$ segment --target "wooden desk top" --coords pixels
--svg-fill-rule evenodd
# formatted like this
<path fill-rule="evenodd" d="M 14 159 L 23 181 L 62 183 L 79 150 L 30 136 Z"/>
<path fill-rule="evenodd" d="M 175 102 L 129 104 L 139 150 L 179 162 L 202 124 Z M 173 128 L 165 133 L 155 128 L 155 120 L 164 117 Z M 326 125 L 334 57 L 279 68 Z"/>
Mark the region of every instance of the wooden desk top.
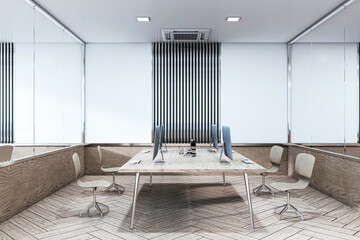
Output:
<path fill-rule="evenodd" d="M 144 153 L 140 152 L 131 159 L 120 168 L 119 172 L 134 173 L 138 172 L 143 173 L 204 173 L 241 172 L 239 173 L 248 172 L 265 172 L 266 169 L 254 162 L 253 164 L 246 164 L 241 161 L 247 157 L 245 157 L 237 152 L 233 152 L 233 160 L 231 160 L 224 155 L 222 156 L 223 160 L 227 160 L 231 163 L 219 163 L 220 150 L 216 153 L 208 151 L 204 149 L 197 149 L 197 157 L 185 157 L 181 154 L 178 153 L 178 149 L 174 149 L 168 148 L 168 152 L 163 152 L 165 163 L 154 163 L 152 159 L 153 151 L 151 149 L 149 153 Z M 129 164 L 133 160 L 141 160 L 140 164 Z M 161 155 L 160 151 L 155 159 L 161 159 Z"/>

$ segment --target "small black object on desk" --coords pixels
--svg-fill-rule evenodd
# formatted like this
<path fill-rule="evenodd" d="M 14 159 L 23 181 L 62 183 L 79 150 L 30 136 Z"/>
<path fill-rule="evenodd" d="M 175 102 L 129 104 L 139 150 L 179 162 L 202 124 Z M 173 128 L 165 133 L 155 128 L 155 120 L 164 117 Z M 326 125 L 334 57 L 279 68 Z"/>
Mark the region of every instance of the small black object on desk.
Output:
<path fill-rule="evenodd" d="M 184 155 L 184 157 L 196 157 L 196 143 L 195 139 L 191 139 L 190 144 L 190 148 L 188 150 Z"/>
<path fill-rule="evenodd" d="M 190 145 L 190 149 L 192 153 L 196 153 L 196 140 L 195 139 L 191 139 Z"/>

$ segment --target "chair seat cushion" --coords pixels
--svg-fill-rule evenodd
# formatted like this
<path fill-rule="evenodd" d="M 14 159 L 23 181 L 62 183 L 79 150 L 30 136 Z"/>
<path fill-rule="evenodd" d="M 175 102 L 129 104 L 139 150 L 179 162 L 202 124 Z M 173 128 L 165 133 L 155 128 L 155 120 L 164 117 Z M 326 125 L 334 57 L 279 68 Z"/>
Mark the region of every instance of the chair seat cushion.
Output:
<path fill-rule="evenodd" d="M 284 191 L 291 190 L 296 190 L 303 189 L 307 187 L 309 183 L 309 181 L 308 179 L 304 179 L 300 178 L 298 182 L 294 183 L 280 182 L 275 182 L 270 184 L 271 186 L 272 187 L 278 190 Z"/>
<path fill-rule="evenodd" d="M 107 168 L 101 167 L 101 170 L 104 172 L 118 172 L 120 168 L 121 167 L 115 167 Z"/>
<path fill-rule="evenodd" d="M 103 180 L 95 180 L 91 181 L 83 182 L 79 180 L 78 179 L 77 184 L 80 186 L 86 188 L 103 187 L 107 187 L 111 185 L 111 183 L 107 181 Z"/>
<path fill-rule="evenodd" d="M 266 173 L 274 173 L 278 171 L 279 169 L 279 167 L 275 165 L 273 165 L 272 168 L 268 169 L 267 169 Z"/>

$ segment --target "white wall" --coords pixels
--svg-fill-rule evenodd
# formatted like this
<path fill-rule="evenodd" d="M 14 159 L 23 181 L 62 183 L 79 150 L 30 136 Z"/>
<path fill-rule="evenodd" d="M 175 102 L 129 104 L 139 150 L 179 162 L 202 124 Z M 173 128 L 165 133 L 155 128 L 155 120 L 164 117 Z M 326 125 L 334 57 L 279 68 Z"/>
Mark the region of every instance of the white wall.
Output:
<path fill-rule="evenodd" d="M 344 44 L 293 44 L 292 65 L 292 141 L 298 143 L 343 143 L 345 138 L 347 143 L 357 143 L 358 120 L 357 53 L 357 48 L 356 44 L 347 44 L 346 49 L 346 62 L 344 63 Z M 344 83 L 344 68 L 346 65 L 346 78 Z"/>
<path fill-rule="evenodd" d="M 107 143 L 148 143 L 151 141 L 152 107 L 152 62 L 151 44 L 88 44 L 86 55 L 86 74 L 87 78 L 86 89 L 86 141 L 90 143 L 92 142 Z"/>
<path fill-rule="evenodd" d="M 35 45 L 35 144 L 58 144 L 81 143 L 82 131 L 81 99 L 82 55 L 80 44 L 50 44 L 43 43 Z M 33 143 L 33 90 L 34 86 L 33 81 L 33 44 L 16 44 L 15 61 L 15 140 L 16 144 L 26 144 Z"/>
<path fill-rule="evenodd" d="M 222 97 L 221 101 L 222 117 L 221 124 L 231 126 L 232 142 L 237 143 L 280 143 L 287 142 L 287 48 L 286 44 L 222 44 L 221 55 L 221 93 Z"/>

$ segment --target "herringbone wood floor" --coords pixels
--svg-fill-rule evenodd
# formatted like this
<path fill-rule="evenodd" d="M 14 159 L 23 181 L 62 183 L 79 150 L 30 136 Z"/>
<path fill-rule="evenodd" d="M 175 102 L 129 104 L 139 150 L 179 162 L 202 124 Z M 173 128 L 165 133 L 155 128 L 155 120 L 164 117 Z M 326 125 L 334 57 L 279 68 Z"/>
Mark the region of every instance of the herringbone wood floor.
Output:
<path fill-rule="evenodd" d="M 291 213 L 287 214 L 282 221 L 275 215 L 273 208 L 282 205 L 286 200 L 285 193 L 276 192 L 274 200 L 268 192 L 253 198 L 255 229 L 252 233 L 250 230 L 248 209 L 243 176 L 227 176 L 227 186 L 222 186 L 222 176 L 153 176 L 153 187 L 148 186 L 149 176 L 141 176 L 140 188 L 135 218 L 135 230 L 129 230 L 129 226 L 134 180 L 133 176 L 117 176 L 117 182 L 122 184 L 126 188 L 126 192 L 120 196 L 115 193 L 98 192 L 98 201 L 110 206 L 110 212 L 102 218 L 97 217 L 79 217 L 77 212 L 91 202 L 92 196 L 90 191 L 79 187 L 73 183 L 10 219 L 0 225 L 0 238 L 7 239 L 118 239 L 263 239 L 360 239 L 360 213 L 329 197 L 309 187 L 305 190 L 294 192 L 291 201 L 304 215 L 304 222 Z M 250 176 L 250 183 L 252 188 L 260 184 L 261 180 L 260 176 Z M 284 180 L 295 181 L 285 176 L 281 177 L 267 177 L 267 182 Z M 85 180 L 102 179 L 111 180 L 111 176 L 85 176 Z"/>

